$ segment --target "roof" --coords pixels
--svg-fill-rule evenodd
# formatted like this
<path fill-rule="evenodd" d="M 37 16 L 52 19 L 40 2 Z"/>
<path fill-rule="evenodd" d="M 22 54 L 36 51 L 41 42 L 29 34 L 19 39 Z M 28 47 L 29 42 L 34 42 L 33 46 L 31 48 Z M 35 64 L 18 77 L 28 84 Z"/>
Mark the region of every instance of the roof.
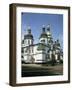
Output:
<path fill-rule="evenodd" d="M 43 44 L 39 44 L 37 50 L 45 50 L 45 47 L 47 47 Z"/>
<path fill-rule="evenodd" d="M 49 46 L 42 43 L 36 43 L 38 44 L 34 44 L 24 47 L 25 48 L 33 46 L 39 46 L 41 44 L 45 46 L 46 47 L 47 47 Z"/>
<path fill-rule="evenodd" d="M 48 38 L 47 34 L 46 33 L 42 33 L 40 36 L 40 38 Z"/>
<path fill-rule="evenodd" d="M 24 39 L 33 39 L 33 35 L 31 34 L 26 34 L 28 35 L 24 35 Z"/>

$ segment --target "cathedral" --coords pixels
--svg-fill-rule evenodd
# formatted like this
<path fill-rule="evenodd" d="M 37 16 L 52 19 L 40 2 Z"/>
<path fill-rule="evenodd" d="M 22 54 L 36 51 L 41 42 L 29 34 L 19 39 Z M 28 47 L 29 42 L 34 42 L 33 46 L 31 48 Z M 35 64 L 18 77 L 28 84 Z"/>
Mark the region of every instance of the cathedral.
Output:
<path fill-rule="evenodd" d="M 31 28 L 29 27 L 27 28 L 27 32 L 28 33 L 24 34 L 24 37 L 22 41 L 21 48 L 21 59 L 23 63 L 33 63 L 31 64 L 36 63 L 40 63 L 38 64 L 43 63 L 51 63 L 49 62 L 54 63 L 54 62 L 57 63 L 61 63 L 59 62 L 63 61 L 63 52 L 61 48 L 61 46 L 59 40 L 54 41 L 52 35 L 50 26 L 49 24 L 46 28 L 43 24 L 41 33 L 39 37 L 39 42 L 35 44 L 34 43 L 34 37 L 32 33 L 31 32 Z"/>

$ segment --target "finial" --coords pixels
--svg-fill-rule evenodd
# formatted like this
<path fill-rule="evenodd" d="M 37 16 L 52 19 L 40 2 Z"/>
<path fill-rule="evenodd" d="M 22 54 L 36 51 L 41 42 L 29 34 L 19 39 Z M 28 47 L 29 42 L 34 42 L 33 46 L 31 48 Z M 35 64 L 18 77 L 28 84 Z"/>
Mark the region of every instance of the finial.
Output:
<path fill-rule="evenodd" d="M 28 34 L 31 34 L 31 27 L 29 25 L 27 28 Z"/>
<path fill-rule="evenodd" d="M 50 24 L 47 25 L 47 30 L 50 30 Z"/>
<path fill-rule="evenodd" d="M 59 42 L 59 39 L 57 39 L 57 42 Z"/>
<path fill-rule="evenodd" d="M 42 28 L 42 32 L 45 33 L 45 25 L 43 25 Z"/>
<path fill-rule="evenodd" d="M 28 25 L 27 30 L 30 30 L 32 28 L 29 26 Z"/>
<path fill-rule="evenodd" d="M 45 28 L 45 25 L 43 25 L 42 28 Z"/>

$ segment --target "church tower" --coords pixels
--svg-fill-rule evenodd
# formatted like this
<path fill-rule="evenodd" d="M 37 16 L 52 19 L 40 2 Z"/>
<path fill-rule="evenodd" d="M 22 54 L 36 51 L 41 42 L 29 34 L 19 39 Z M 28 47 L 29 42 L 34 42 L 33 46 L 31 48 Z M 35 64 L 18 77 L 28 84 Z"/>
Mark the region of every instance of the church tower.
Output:
<path fill-rule="evenodd" d="M 51 45 L 53 43 L 52 36 L 50 29 L 50 24 L 48 24 L 47 29 L 47 33 L 48 45 Z"/>
<path fill-rule="evenodd" d="M 60 53 L 61 55 L 60 50 L 61 52 L 60 48 L 61 49 L 59 40 L 57 40 L 56 43 L 56 51 L 55 49 L 56 53 L 56 56 L 55 54 L 57 62 L 61 61 L 60 60 Z"/>
<path fill-rule="evenodd" d="M 45 26 L 43 24 L 42 31 L 42 32 L 39 39 L 40 39 L 40 43 L 47 44 L 47 35 L 45 30 Z"/>
<path fill-rule="evenodd" d="M 29 27 L 27 27 L 27 32 L 24 36 L 24 42 L 23 40 L 24 46 L 22 47 L 23 55 L 22 53 L 23 57 L 23 60 L 25 60 L 25 62 L 30 62 L 28 63 L 33 62 L 31 61 L 33 57 L 32 58 L 33 51 L 34 53 L 33 48 L 33 40 L 34 42 L 33 36 L 31 32 L 31 28 Z"/>
<path fill-rule="evenodd" d="M 27 33 L 28 34 L 24 35 L 24 46 L 34 45 L 33 44 L 33 36 L 31 32 L 31 28 L 29 27 L 27 27 Z"/>

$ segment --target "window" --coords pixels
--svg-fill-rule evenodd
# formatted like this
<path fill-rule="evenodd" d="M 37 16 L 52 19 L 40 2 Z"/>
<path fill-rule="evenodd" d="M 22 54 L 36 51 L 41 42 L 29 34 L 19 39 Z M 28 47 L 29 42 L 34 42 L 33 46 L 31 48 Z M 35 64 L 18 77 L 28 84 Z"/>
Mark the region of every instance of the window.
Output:
<path fill-rule="evenodd" d="M 27 53 L 27 48 L 25 48 L 25 53 Z"/>
<path fill-rule="evenodd" d="M 24 44 L 24 40 L 22 40 L 22 44 Z"/>
<path fill-rule="evenodd" d="M 22 55 L 21 58 L 24 58 Z"/>
<path fill-rule="evenodd" d="M 25 39 L 24 42 L 25 45 L 27 43 Z"/>
<path fill-rule="evenodd" d="M 30 45 L 30 40 L 28 40 L 28 44 Z"/>
<path fill-rule="evenodd" d="M 24 53 L 24 49 L 22 47 L 21 52 Z"/>
<path fill-rule="evenodd" d="M 32 46 L 33 44 L 33 39 L 31 42 Z"/>
<path fill-rule="evenodd" d="M 45 40 L 41 40 L 42 43 L 45 43 Z"/>
<path fill-rule="evenodd" d="M 32 49 L 32 54 L 33 52 L 33 47 Z"/>

